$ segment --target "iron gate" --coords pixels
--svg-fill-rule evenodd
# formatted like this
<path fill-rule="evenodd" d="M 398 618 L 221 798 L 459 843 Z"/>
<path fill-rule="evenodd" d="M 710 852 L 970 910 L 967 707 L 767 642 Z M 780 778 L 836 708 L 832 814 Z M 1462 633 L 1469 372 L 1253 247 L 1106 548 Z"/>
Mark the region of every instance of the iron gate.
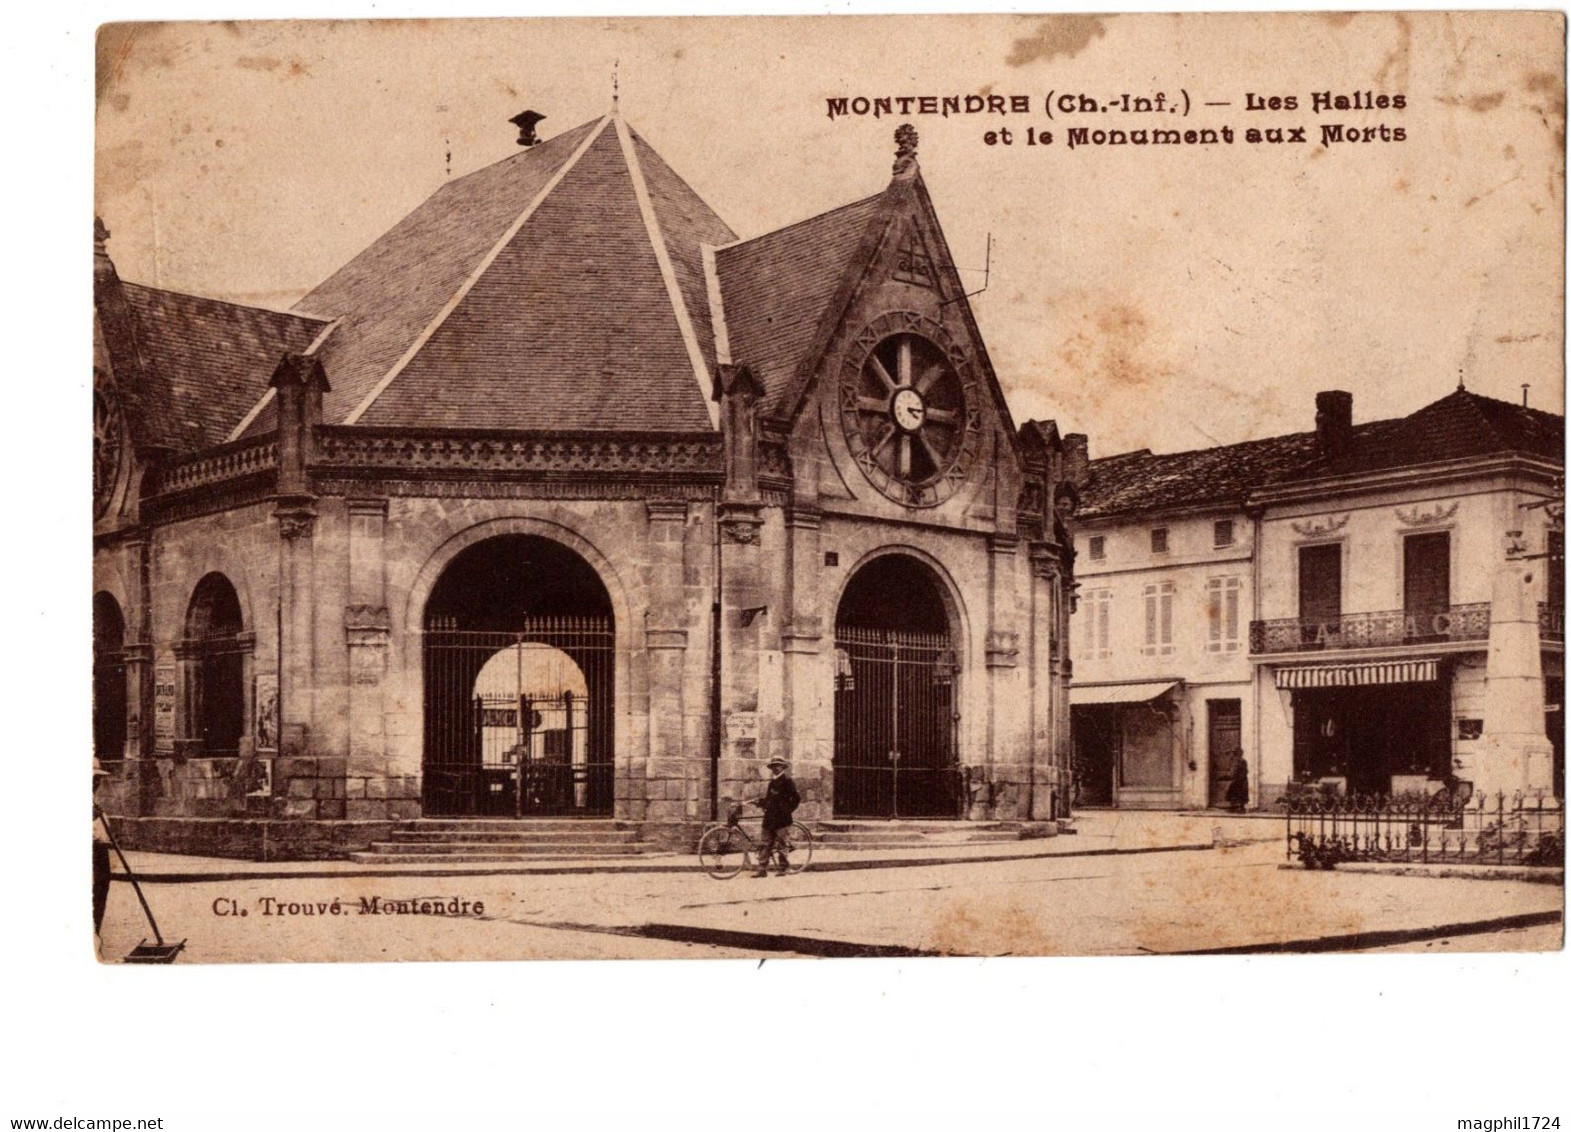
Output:
<path fill-rule="evenodd" d="M 611 623 L 594 617 L 533 617 L 515 632 L 459 630 L 450 618 L 433 619 L 424 633 L 424 808 L 428 815 L 512 817 L 531 815 L 593 816 L 610 814 L 613 802 L 613 685 L 614 641 Z"/>
<path fill-rule="evenodd" d="M 835 816 L 953 818 L 963 815 L 964 786 L 956 755 L 955 654 L 946 635 L 839 627 L 836 632 L 834 807 Z"/>

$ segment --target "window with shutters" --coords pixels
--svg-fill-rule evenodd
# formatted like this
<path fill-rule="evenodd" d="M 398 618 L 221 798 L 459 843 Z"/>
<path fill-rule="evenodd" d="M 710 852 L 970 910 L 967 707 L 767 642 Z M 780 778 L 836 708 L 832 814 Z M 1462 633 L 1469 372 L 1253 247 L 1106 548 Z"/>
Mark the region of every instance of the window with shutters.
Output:
<path fill-rule="evenodd" d="M 1215 548 L 1231 547 L 1235 541 L 1234 520 L 1216 520 L 1213 526 L 1213 544 Z"/>
<path fill-rule="evenodd" d="M 1150 583 L 1144 587 L 1145 631 L 1143 653 L 1147 655 L 1171 655 L 1173 651 L 1173 600 L 1175 587 L 1173 582 Z"/>
<path fill-rule="evenodd" d="M 1169 548 L 1168 528 L 1164 527 L 1150 529 L 1151 553 L 1158 554 L 1167 553 Z"/>
<path fill-rule="evenodd" d="M 1093 560 L 1103 560 L 1105 557 L 1105 536 L 1096 535 L 1088 537 L 1088 548 L 1089 558 Z"/>
<path fill-rule="evenodd" d="M 1110 639 L 1110 620 L 1111 590 L 1103 588 L 1085 591 L 1082 595 L 1082 609 L 1085 615 L 1082 623 L 1081 654 L 1084 659 L 1106 659 L 1111 656 Z"/>
<path fill-rule="evenodd" d="M 1209 578 L 1207 584 L 1208 634 L 1207 651 L 1214 653 L 1236 653 L 1240 647 L 1240 601 L 1242 589 L 1242 579 L 1238 576 Z"/>

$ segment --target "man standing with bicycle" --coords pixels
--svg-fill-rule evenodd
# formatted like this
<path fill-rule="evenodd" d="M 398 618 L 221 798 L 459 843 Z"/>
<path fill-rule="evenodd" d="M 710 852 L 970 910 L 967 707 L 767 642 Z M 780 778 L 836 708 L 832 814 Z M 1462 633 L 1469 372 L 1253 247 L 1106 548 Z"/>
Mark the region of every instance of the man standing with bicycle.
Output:
<path fill-rule="evenodd" d="M 753 877 L 766 877 L 771 856 L 778 857 L 780 874 L 784 875 L 788 869 L 787 849 L 789 844 L 785 833 L 793 823 L 793 815 L 800 802 L 800 796 L 793 780 L 787 772 L 788 764 L 783 758 L 773 757 L 767 763 L 771 776 L 764 795 L 756 802 L 763 810 L 762 837 L 757 868 Z"/>

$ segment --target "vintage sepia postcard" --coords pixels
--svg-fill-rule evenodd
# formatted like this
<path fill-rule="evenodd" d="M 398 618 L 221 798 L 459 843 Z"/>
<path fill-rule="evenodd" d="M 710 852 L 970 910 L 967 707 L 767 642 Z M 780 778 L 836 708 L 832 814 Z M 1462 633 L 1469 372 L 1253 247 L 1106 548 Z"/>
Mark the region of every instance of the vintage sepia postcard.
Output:
<path fill-rule="evenodd" d="M 1558 950 L 1563 936 L 1565 21 L 1557 12 L 797 17 L 105 24 L 97 33 L 92 406 L 93 909 L 99 958 L 130 963 Z"/>

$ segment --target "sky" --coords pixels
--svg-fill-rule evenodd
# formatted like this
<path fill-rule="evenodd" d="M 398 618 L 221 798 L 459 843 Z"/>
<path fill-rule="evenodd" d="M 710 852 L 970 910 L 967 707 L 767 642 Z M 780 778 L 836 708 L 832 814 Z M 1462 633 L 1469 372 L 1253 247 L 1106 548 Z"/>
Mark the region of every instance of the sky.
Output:
<path fill-rule="evenodd" d="M 1093 456 L 1146 447 L 1165 452 L 1313 428 L 1313 393 L 1335 387 L 1353 392 L 1356 421 L 1406 414 L 1464 383 L 1492 396 L 1563 411 L 1564 66 L 1560 15 L 1412 12 L 1374 15 L 1151 15 L 427 21 L 109 25 L 98 36 L 96 200 L 120 274 L 132 281 L 285 308 L 401 218 L 446 180 L 516 153 L 513 113 L 536 108 L 546 138 L 610 110 L 614 74 L 622 113 L 739 235 L 752 236 L 881 190 L 889 178 L 895 126 L 909 119 L 920 129 L 920 163 L 963 280 L 982 291 L 970 300 L 1016 421 L 1045 417 L 1089 436 Z M 1026 95 L 1029 114 L 830 118 L 830 97 L 975 94 Z M 1232 127 L 1232 146 L 1067 147 L 1067 128 Z M 1048 95 L 1155 95 L 1190 100 L 1188 116 L 1047 111 Z M 1313 112 L 1312 92 L 1404 96 L 1401 109 Z M 1320 145 L 1321 125 L 1402 128 L 1406 140 Z M 1246 145 L 1249 127 L 1304 127 L 1303 144 Z M 1295 111 L 1245 111 L 1247 96 L 1297 98 Z M 1055 135 L 1051 145 L 1023 145 L 1026 127 Z M 1003 126 L 1016 144 L 986 143 Z"/>

